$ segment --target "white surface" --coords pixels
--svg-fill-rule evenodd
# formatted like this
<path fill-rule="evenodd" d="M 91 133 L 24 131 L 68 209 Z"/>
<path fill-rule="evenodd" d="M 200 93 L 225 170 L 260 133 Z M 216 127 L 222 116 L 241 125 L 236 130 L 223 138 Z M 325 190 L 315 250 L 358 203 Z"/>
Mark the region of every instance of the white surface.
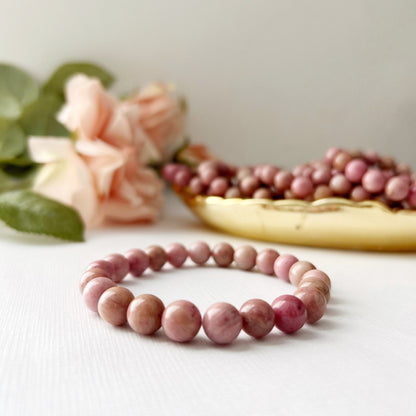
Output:
<path fill-rule="evenodd" d="M 194 139 L 209 144 L 214 151 L 231 161 L 249 163 L 268 161 L 287 166 L 321 156 L 328 146 L 337 144 L 350 148 L 376 148 L 413 164 L 416 151 L 416 49 L 413 44 L 416 37 L 416 2 L 412 0 L 265 0 L 259 1 L 237 0 L 167 0 L 58 0 L 0 0 L 0 59 L 22 65 L 42 80 L 58 65 L 69 59 L 85 59 L 98 61 L 112 70 L 119 80 L 116 90 L 124 92 L 153 79 L 175 81 L 182 92 L 188 97 L 190 108 L 189 132 Z"/>
<path fill-rule="evenodd" d="M 189 346 L 168 342 L 162 333 L 154 337 L 141 337 L 127 328 L 113 328 L 84 307 L 78 289 L 79 276 L 88 263 L 111 252 L 157 243 L 165 245 L 174 241 L 186 243 L 203 238 L 212 243 L 223 240 L 231 241 L 238 245 L 247 241 L 218 234 L 202 227 L 174 198 L 169 203 L 170 214 L 154 227 L 123 227 L 88 232 L 86 243 L 74 244 L 28 238 L 1 230 L 6 239 L 0 240 L 0 416 L 84 415 L 249 415 L 263 416 L 274 415 L 416 415 L 414 396 L 416 384 L 416 283 L 414 254 L 381 254 L 276 246 L 282 252 L 292 252 L 300 258 L 309 260 L 330 274 L 333 282 L 333 296 L 326 316 L 314 327 L 305 327 L 296 336 L 284 336 L 275 331 L 260 343 L 242 336 L 230 347 L 214 347 L 201 332 Z M 190 268 L 183 271 L 168 271 L 138 279 L 128 279 L 125 284 L 136 294 L 148 292 L 158 295 L 167 303 L 179 298 L 191 299 L 203 310 L 215 301 L 228 301 L 238 306 L 249 298 L 258 297 L 271 301 L 280 294 L 292 292 L 291 287 L 275 278 L 232 270 Z M 267 243 L 254 242 L 256 248 L 269 247 Z"/>

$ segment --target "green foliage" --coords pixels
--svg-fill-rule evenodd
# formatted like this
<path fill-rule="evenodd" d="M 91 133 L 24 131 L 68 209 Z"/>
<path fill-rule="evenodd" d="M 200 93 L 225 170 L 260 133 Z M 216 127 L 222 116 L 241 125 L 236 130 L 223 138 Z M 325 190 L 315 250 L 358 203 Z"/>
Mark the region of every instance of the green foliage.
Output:
<path fill-rule="evenodd" d="M 5 119 L 0 119 L 0 163 L 11 160 L 17 157 L 23 153 L 26 147 L 26 143 L 25 134 L 21 127 L 15 122 Z"/>

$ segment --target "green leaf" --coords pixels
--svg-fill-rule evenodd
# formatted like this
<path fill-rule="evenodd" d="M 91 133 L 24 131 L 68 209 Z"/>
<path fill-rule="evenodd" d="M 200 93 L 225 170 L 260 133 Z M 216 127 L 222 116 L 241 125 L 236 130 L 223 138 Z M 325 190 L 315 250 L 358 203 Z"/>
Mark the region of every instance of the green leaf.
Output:
<path fill-rule="evenodd" d="M 83 233 L 84 225 L 79 215 L 76 211 L 69 207 L 30 191 L 26 190 L 19 190 L 0 194 L 0 220 L 2 220 L 9 226 L 19 231 L 46 235 L 73 241 L 83 241 Z"/>
<path fill-rule="evenodd" d="M 0 119 L 0 163 L 6 160 L 13 159 L 20 155 L 24 152 L 26 145 L 25 135 L 21 127 L 14 122 L 4 119 Z"/>
<path fill-rule="evenodd" d="M 32 161 L 32 165 L 23 166 L 9 165 L 4 165 L 0 170 L 0 192 L 12 191 L 13 190 L 23 189 L 31 187 L 37 168 Z"/>
<path fill-rule="evenodd" d="M 56 118 L 57 113 L 61 107 L 62 103 L 58 97 L 48 94 L 42 94 L 35 102 L 25 109 L 19 121 L 23 129 L 27 135 L 65 137 L 69 137 L 70 133 Z"/>
<path fill-rule="evenodd" d="M 92 77 L 98 78 L 105 87 L 107 88 L 113 83 L 114 79 L 112 75 L 108 71 L 101 67 L 92 63 L 84 62 L 73 62 L 64 64 L 57 69 L 43 87 L 43 91 L 55 94 L 59 96 L 63 99 L 64 97 L 64 90 L 66 81 L 72 76 L 79 73 Z"/>
<path fill-rule="evenodd" d="M 0 64 L 0 117 L 4 118 L 15 119 L 19 117 L 24 108 L 36 100 L 39 94 L 39 87 L 36 81 L 30 77 L 27 73 L 14 66 L 6 64 Z"/>

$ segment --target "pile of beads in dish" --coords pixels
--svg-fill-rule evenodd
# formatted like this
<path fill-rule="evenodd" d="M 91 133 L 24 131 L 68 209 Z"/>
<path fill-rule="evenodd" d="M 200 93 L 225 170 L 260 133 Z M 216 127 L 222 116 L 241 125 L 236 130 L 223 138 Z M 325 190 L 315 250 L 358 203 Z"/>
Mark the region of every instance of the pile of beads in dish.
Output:
<path fill-rule="evenodd" d="M 264 337 L 276 326 L 282 332 L 290 334 L 296 332 L 306 323 L 313 324 L 323 316 L 330 297 L 331 282 L 328 276 L 309 262 L 298 260 L 294 255 L 280 254 L 275 249 L 265 249 L 257 253 L 253 247 L 245 245 L 235 250 L 230 244 L 223 242 L 216 245 L 211 249 L 206 242 L 195 242 L 187 248 L 179 243 L 173 243 L 165 249 L 157 245 L 150 246 L 145 250 L 133 249 L 124 254 L 112 254 L 90 264 L 82 276 L 80 284 L 80 289 L 87 307 L 98 314 L 107 322 L 116 326 L 122 326 L 127 322 L 132 329 L 141 335 L 151 335 L 162 327 L 167 337 L 176 342 L 189 342 L 196 336 L 202 326 L 209 339 L 217 344 L 230 344 L 243 330 L 249 335 L 257 339 Z M 141 277 L 146 270 L 159 271 L 167 264 L 180 269 L 188 258 L 198 266 L 204 266 L 211 258 L 218 267 L 229 267 L 234 263 L 236 268 L 246 271 L 255 270 L 267 275 L 274 275 L 292 283 L 297 289 L 293 295 L 283 295 L 278 297 L 270 304 L 260 299 L 251 299 L 244 303 L 239 310 L 229 303 L 219 302 L 208 308 L 203 317 L 195 305 L 187 300 L 178 300 L 165 307 L 162 301 L 154 295 L 142 294 L 135 298 L 131 291 L 118 285 L 128 273 L 135 277 Z"/>
<path fill-rule="evenodd" d="M 390 157 L 382 157 L 374 152 L 347 151 L 336 148 L 330 148 L 322 160 L 297 166 L 290 171 L 271 165 L 261 165 L 245 167 L 236 167 L 217 160 L 204 161 L 195 168 L 180 164 L 169 164 L 164 166 L 162 173 L 164 179 L 177 187 L 194 195 L 216 196 L 228 198 L 259 198 L 276 200 L 281 199 L 300 199 L 312 201 L 330 197 L 339 197 L 348 198 L 354 201 L 377 200 L 392 208 L 405 209 L 416 209 L 416 174 L 411 172 L 409 166 L 403 163 L 397 163 Z"/>

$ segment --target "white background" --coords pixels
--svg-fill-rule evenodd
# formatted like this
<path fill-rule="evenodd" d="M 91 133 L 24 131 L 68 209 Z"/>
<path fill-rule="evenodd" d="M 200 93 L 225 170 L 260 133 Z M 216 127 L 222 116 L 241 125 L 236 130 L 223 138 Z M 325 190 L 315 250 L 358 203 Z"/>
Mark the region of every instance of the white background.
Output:
<path fill-rule="evenodd" d="M 163 220 L 155 226 L 118 228 L 89 231 L 86 244 L 73 244 L 19 236 L 2 228 L 0 244 L 0 410 L 1 416 L 40 415 L 256 415 L 416 415 L 414 393 L 416 386 L 416 283 L 414 254 L 382 254 L 277 246 L 280 252 L 288 252 L 315 263 L 333 278 L 333 296 L 326 316 L 316 327 L 307 327 L 292 337 L 275 334 L 258 343 L 243 336 L 229 348 L 213 347 L 201 333 L 191 345 L 178 345 L 167 341 L 162 335 L 144 339 L 125 328 L 114 329 L 85 309 L 78 291 L 78 277 L 91 260 L 136 246 L 205 239 L 212 243 L 225 239 L 240 245 L 247 241 L 218 234 L 204 228 L 173 198 Z M 115 90 L 122 92 L 153 79 L 173 80 L 188 98 L 191 110 L 188 130 L 195 139 L 206 143 L 226 160 L 249 163 L 266 161 L 288 165 L 320 156 L 329 145 L 376 148 L 415 165 L 416 88 L 416 4 L 413 0 L 289 1 L 105 1 L 93 0 L 0 2 L 0 60 L 18 64 L 43 79 L 60 63 L 69 59 L 92 59 L 110 68 L 119 80 Z M 292 289 L 276 279 L 247 273 L 206 268 L 164 273 L 125 283 L 135 293 L 152 292 L 167 302 L 183 297 L 193 301 L 203 310 L 215 301 L 227 301 L 239 306 L 248 298 L 261 297 L 268 301 Z M 257 249 L 271 245 L 255 242 Z"/>

